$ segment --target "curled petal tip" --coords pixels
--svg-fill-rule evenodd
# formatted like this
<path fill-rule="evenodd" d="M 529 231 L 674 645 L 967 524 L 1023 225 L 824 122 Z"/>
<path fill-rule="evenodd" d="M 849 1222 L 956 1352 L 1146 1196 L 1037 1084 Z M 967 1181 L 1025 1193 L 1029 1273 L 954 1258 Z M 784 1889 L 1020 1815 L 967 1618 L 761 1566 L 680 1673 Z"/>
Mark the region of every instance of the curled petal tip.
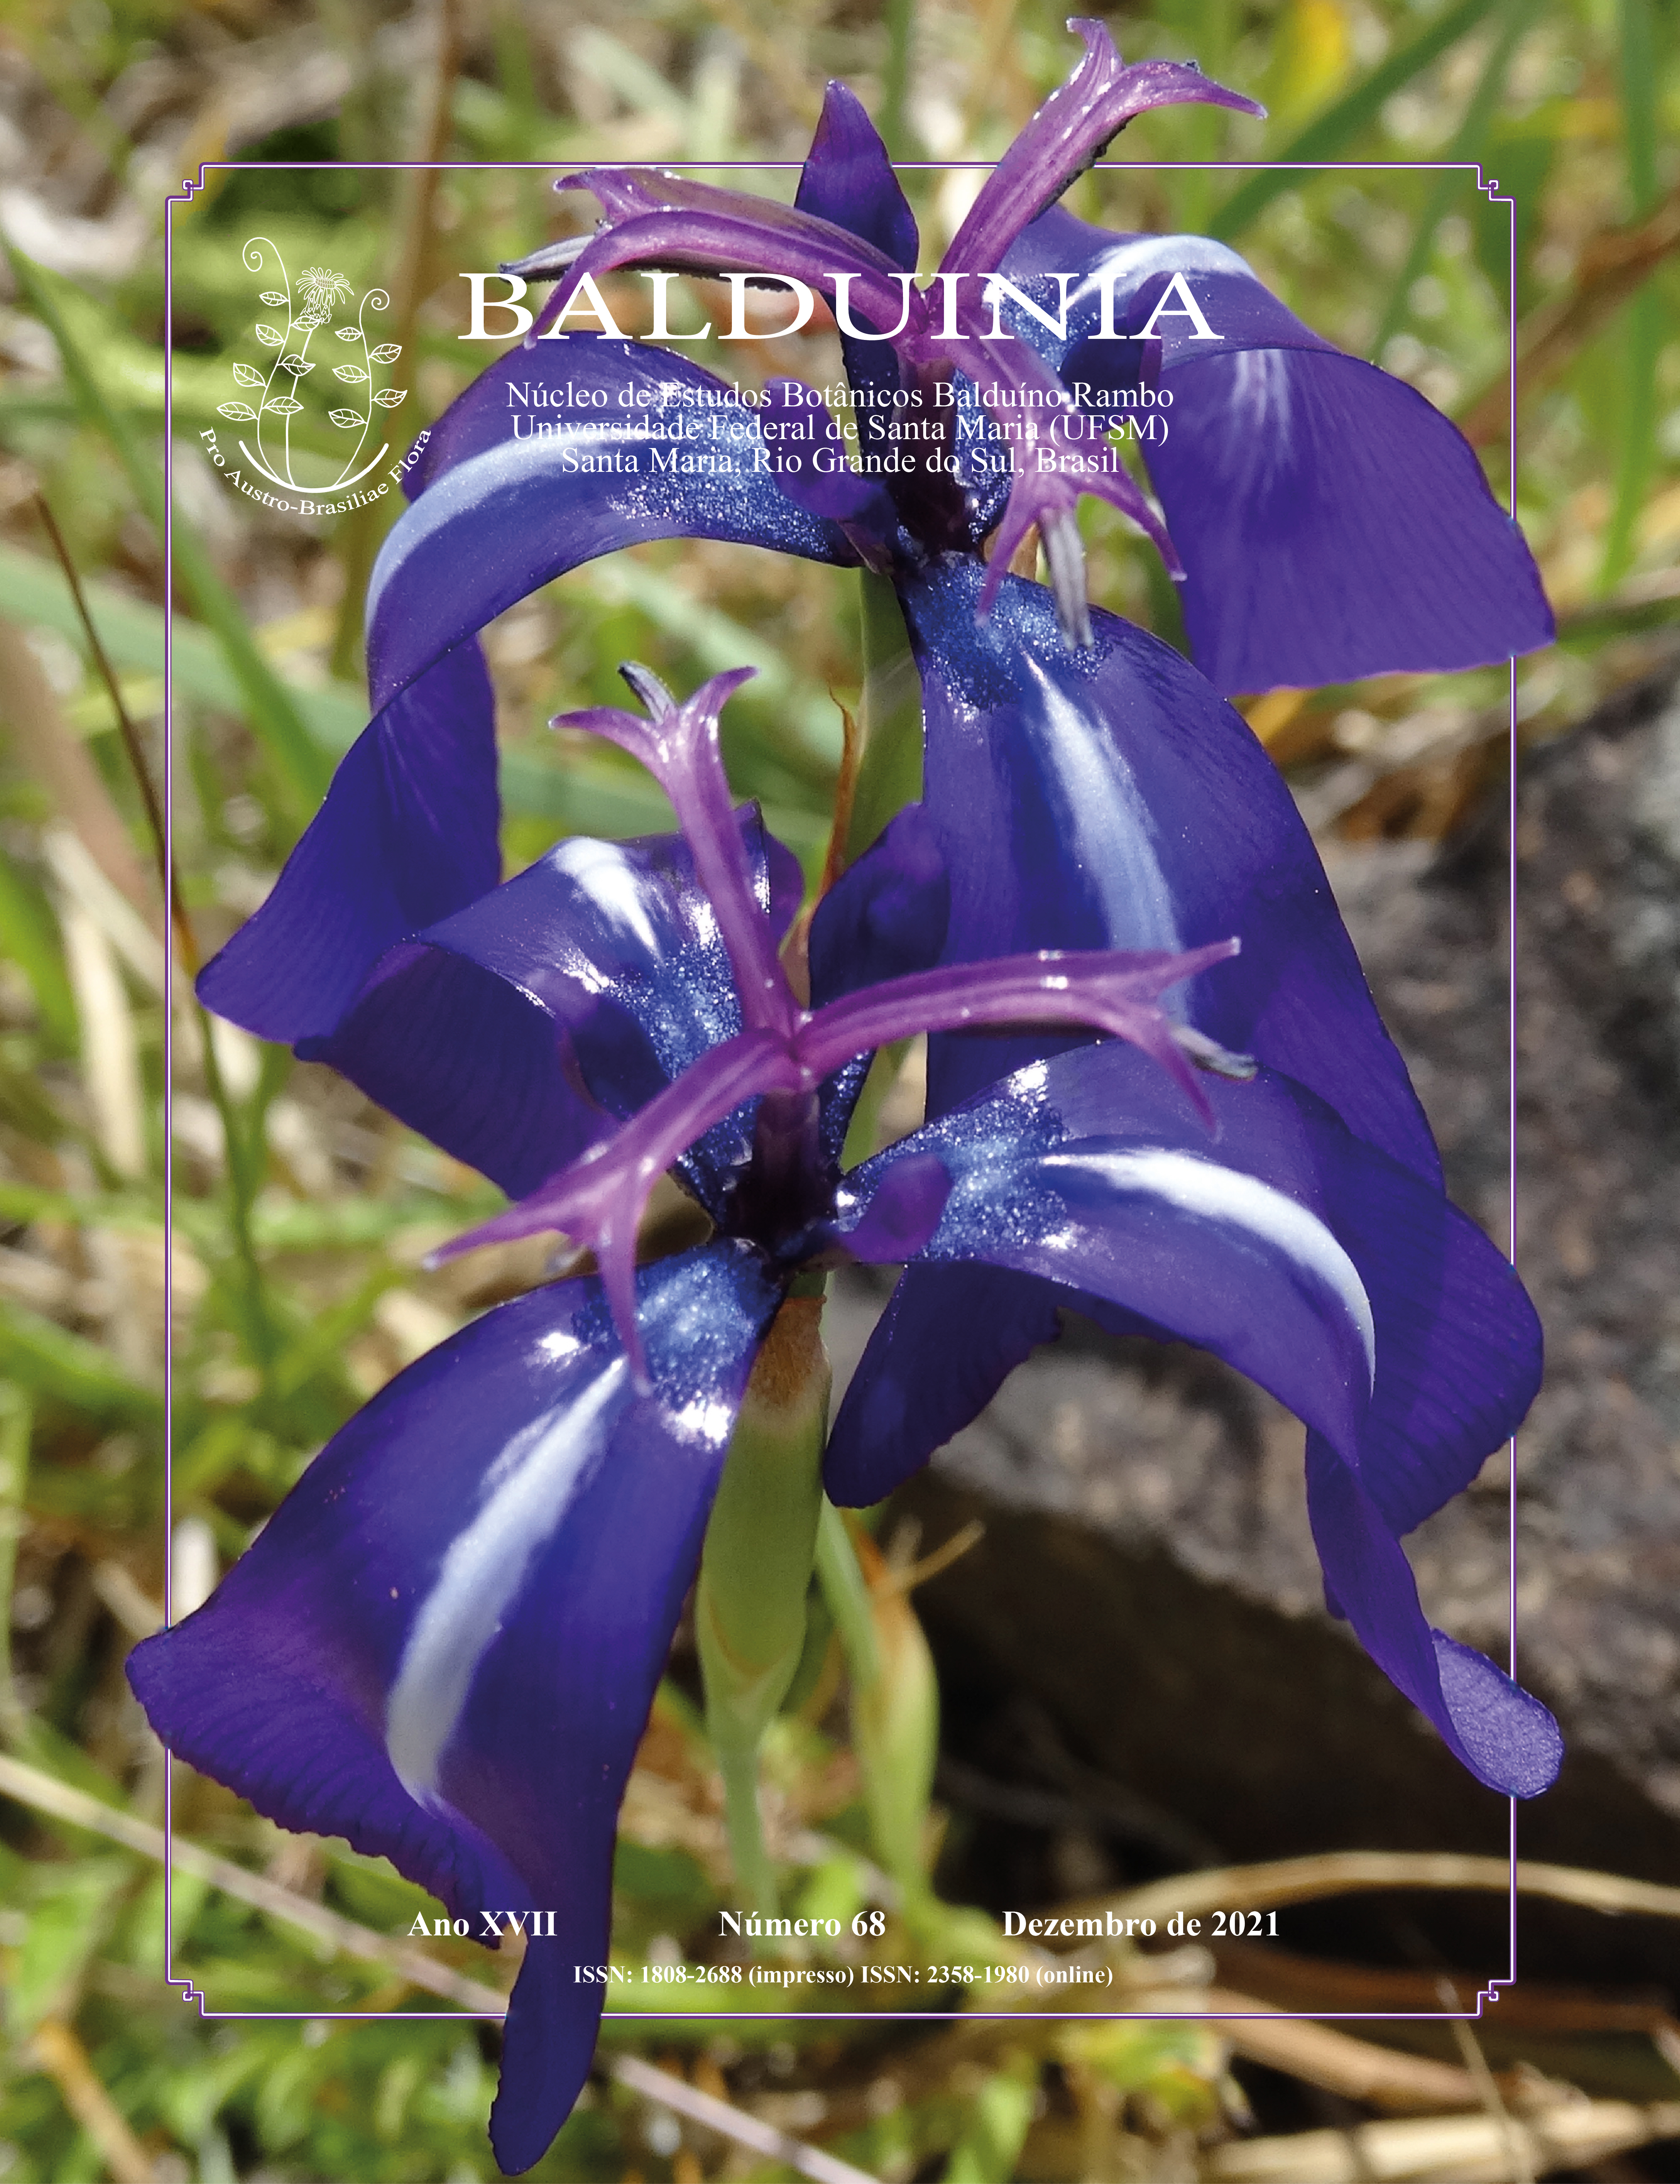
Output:
<path fill-rule="evenodd" d="M 676 699 L 660 677 L 650 670 L 634 661 L 620 662 L 618 671 L 622 678 L 642 704 L 650 718 L 656 721 L 669 717 L 678 710 Z"/>
<path fill-rule="evenodd" d="M 1105 47 L 1119 62 L 1120 56 L 1108 25 L 1100 18 L 1080 16 L 1065 18 L 1065 27 L 1070 32 L 1080 37 L 1090 51 L 1094 53 L 1099 47 Z"/>

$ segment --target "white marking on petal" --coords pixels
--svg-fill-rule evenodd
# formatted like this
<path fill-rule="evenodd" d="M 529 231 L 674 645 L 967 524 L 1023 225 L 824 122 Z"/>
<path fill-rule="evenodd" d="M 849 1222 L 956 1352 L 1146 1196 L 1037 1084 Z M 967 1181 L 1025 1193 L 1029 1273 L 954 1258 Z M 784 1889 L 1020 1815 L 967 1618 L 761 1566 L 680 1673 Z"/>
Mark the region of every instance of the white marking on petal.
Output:
<path fill-rule="evenodd" d="M 603 425 L 567 429 L 533 439 L 511 439 L 466 460 L 436 480 L 406 509 L 382 545 L 369 583 L 365 610 L 366 626 L 371 630 L 380 599 L 408 558 L 440 529 L 501 488 L 533 486 L 546 471 L 565 471 L 564 456 L 650 445 L 650 434 L 628 425 Z"/>
<path fill-rule="evenodd" d="M 1131 1151 L 1055 1154 L 1047 1158 L 1048 1167 L 1080 1170 L 1096 1174 L 1118 1189 L 1141 1191 L 1194 1215 L 1243 1230 L 1277 1250 L 1334 1295 L 1359 1337 L 1372 1385 L 1376 1370 L 1376 1334 L 1371 1303 L 1356 1266 L 1338 1240 L 1318 1217 L 1283 1192 L 1245 1173 L 1186 1153 L 1150 1147 Z"/>
<path fill-rule="evenodd" d="M 557 1529 L 628 1395 L 628 1363 L 621 1357 L 614 1360 L 580 1396 L 523 1429 L 509 1442 L 488 1474 L 477 1513 L 451 1544 L 410 1630 L 386 1711 L 386 1745 L 393 1769 L 411 1797 L 431 1808 L 443 1802 L 438 1777 L 442 1757 L 458 1726 L 476 1672 L 523 1586 L 531 1563 Z"/>
<path fill-rule="evenodd" d="M 1113 280 L 1118 292 L 1133 287 L 1153 272 L 1198 272 L 1236 274 L 1252 280 L 1256 277 L 1247 264 L 1234 249 L 1208 238 L 1193 236 L 1138 236 L 1118 245 L 1093 265 L 1069 300 L 1071 307 L 1089 298 L 1098 297 L 1104 284 Z"/>
<path fill-rule="evenodd" d="M 1053 791 L 1057 827 L 1101 907 L 1106 927 L 1106 945 L 1115 949 L 1183 950 L 1172 894 L 1155 849 L 1152 817 L 1129 764 L 1104 725 L 1074 703 L 1030 656 L 1024 662 L 1037 685 L 1041 710 L 1024 710 L 1041 764 Z M 1170 995 L 1162 1003 L 1169 1014 L 1183 1014 Z"/>
<path fill-rule="evenodd" d="M 1280 348 L 1239 351 L 1231 360 L 1234 368 L 1222 395 L 1228 406 L 1223 448 L 1234 453 L 1242 474 L 1231 478 L 1231 489 L 1239 493 L 1254 491 L 1272 474 L 1287 474 L 1292 454 L 1292 374 L 1303 352 Z"/>
<path fill-rule="evenodd" d="M 617 843 L 576 836 L 558 846 L 549 856 L 550 866 L 570 879 L 617 927 L 630 933 L 650 956 L 660 954 L 660 943 L 640 894 L 640 880 L 629 858 Z"/>

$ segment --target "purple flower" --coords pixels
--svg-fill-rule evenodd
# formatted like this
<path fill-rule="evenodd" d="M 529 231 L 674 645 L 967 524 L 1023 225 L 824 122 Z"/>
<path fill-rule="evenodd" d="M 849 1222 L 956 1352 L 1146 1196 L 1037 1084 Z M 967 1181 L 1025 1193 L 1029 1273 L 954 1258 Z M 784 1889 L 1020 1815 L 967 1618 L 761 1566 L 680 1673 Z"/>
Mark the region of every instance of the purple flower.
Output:
<path fill-rule="evenodd" d="M 1317 342 L 1229 254 L 1192 238 L 1108 238 L 1053 209 L 1058 193 L 1137 112 L 1181 98 L 1249 104 L 1176 64 L 1123 68 L 1102 26 L 1080 24 L 1086 54 L 985 185 L 928 292 L 915 290 L 916 226 L 867 117 L 834 86 L 794 209 L 649 174 L 589 175 L 607 219 L 594 237 L 526 262 L 561 276 L 546 324 L 594 274 L 628 265 L 783 276 L 828 296 L 843 328 L 862 468 L 812 391 L 784 381 L 754 410 L 688 360 L 628 341 L 541 333 L 483 373 L 433 430 L 370 588 L 372 719 L 266 903 L 203 975 L 210 1006 L 338 1069 L 517 1201 L 479 1237 L 558 1228 L 594 1246 L 600 1271 L 491 1312 L 398 1379 L 330 1444 L 206 1609 L 135 1655 L 134 1681 L 165 1741 L 278 1819 L 384 1852 L 464 1917 L 552 1912 L 515 1989 L 494 2135 L 505 2167 L 528 2167 L 566 2117 L 589 2061 L 600 1997 L 571 1970 L 605 1958 L 613 1820 L 756 1353 L 793 1281 L 843 1258 L 907 1264 L 834 1425 L 824 1480 L 838 1502 L 877 1501 L 971 1418 L 1070 1303 L 1114 1329 L 1199 1341 L 1266 1385 L 1306 1422 L 1311 1514 L 1332 1606 L 1481 1780 L 1531 1796 L 1556 1771 L 1556 1728 L 1495 1666 L 1428 1627 L 1398 1540 L 1465 1485 L 1524 1412 L 1538 1378 L 1539 1330 L 1509 1264 L 1443 1197 L 1436 1150 L 1284 783 L 1213 683 L 1168 647 L 1088 604 L 1074 508 L 1086 490 L 1120 504 L 1181 570 L 1197 655 L 1224 688 L 1503 657 L 1550 633 L 1532 563 L 1454 429 L 1407 389 Z M 638 670 L 646 720 L 608 709 L 576 717 L 642 757 L 672 797 L 682 833 L 622 844 L 571 840 L 500 887 L 492 704 L 476 632 L 552 576 L 637 540 L 681 535 L 752 543 L 891 580 L 923 682 L 924 788 L 820 901 L 810 930 L 811 1009 L 794 999 L 776 956 L 800 895 L 791 858 L 728 793 L 715 747 L 726 676 L 680 706 Z M 840 1172 L 846 1126 L 871 1051 L 914 1030 L 929 1033 L 929 1121 L 874 1161 Z M 672 1168 L 712 1220 L 707 1245 L 639 1269 L 634 1238 L 648 1189 Z M 1104 451 L 1102 420 L 1148 414 L 1173 429 L 1144 447 L 1165 521 Z M 1045 543 L 1049 589 L 1004 572 L 1033 532 Z M 514 398 L 555 429 L 514 437 Z"/>
<path fill-rule="evenodd" d="M 928 292 L 913 287 L 916 226 L 867 115 L 833 86 L 794 208 L 655 175 L 600 170 L 584 177 L 608 214 L 600 233 L 525 262 L 561 272 L 552 318 L 587 275 L 639 262 L 782 273 L 823 291 L 841 317 L 864 461 L 901 463 L 867 475 L 846 466 L 840 432 L 812 391 L 779 382 L 757 410 L 682 356 L 592 334 L 532 339 L 492 365 L 444 415 L 409 476 L 416 500 L 385 542 L 369 594 L 369 658 L 376 715 L 273 894 L 206 975 L 207 1001 L 269 1036 L 293 1039 L 327 1029 L 387 947 L 481 893 L 495 860 L 494 743 L 462 694 L 479 674 L 472 638 L 494 616 L 561 571 L 640 539 L 684 536 L 745 542 L 891 577 L 925 694 L 925 815 L 957 895 L 925 967 L 1046 947 L 1174 948 L 1207 922 L 1244 936 L 1242 977 L 1225 982 L 1204 1031 L 1305 1082 L 1369 1139 L 1433 1178 L 1439 1163 L 1402 1067 L 1378 1022 L 1294 805 L 1247 727 L 1175 652 L 1087 604 L 1073 504 L 1085 489 L 1119 500 L 1166 544 L 1161 523 L 1120 468 L 1091 471 L 1095 425 L 1149 391 L 1171 437 L 1143 443 L 1186 567 L 1186 613 L 1204 662 L 1224 688 L 1482 660 L 1543 643 L 1551 626 L 1528 554 L 1454 429 L 1409 389 L 1317 341 L 1223 248 L 1192 238 L 1107 238 L 1052 207 L 1052 199 L 1136 112 L 1175 98 L 1250 104 L 1176 64 L 1122 67 L 1102 25 L 1082 23 L 1087 53 L 985 183 Z M 979 1041 L 934 1056 L 935 1108 L 998 1076 L 1006 1050 Z M 1052 591 L 1005 574 L 1008 545 L 1039 527 Z M 1056 320 L 1052 287 L 1067 290 L 1060 334 L 985 276 L 995 267 Z M 935 437 L 901 444 L 881 437 L 906 412 Z M 1036 441 L 999 438 L 998 421 L 1039 432 Z M 545 430 L 515 437 L 516 410 Z"/>
<path fill-rule="evenodd" d="M 842 1259 L 913 1263 L 888 1312 L 863 1409 L 907 1408 L 935 1440 L 975 1407 L 971 1357 L 949 1318 L 1007 1290 L 1009 1324 L 1042 1339 L 1057 1301 L 1077 1302 L 1115 1328 L 1198 1341 L 1258 1379 L 1307 1421 L 1313 1520 L 1330 1591 L 1372 1654 L 1484 1782 L 1522 1795 L 1545 1786 L 1559 1756 L 1551 1717 L 1487 1660 L 1427 1627 L 1396 1536 L 1464 1485 L 1526 1409 L 1538 1376 L 1538 1329 L 1510 1266 L 1428 1180 L 1358 1135 L 1303 1084 L 1224 1052 L 1174 1000 L 1232 980 L 1242 961 L 1229 939 L 1173 951 L 1042 954 L 894 974 L 893 951 L 920 952 L 952 897 L 926 814 L 911 806 L 818 905 L 809 949 L 819 1006 L 801 1007 L 777 960 L 797 881 L 751 809 L 732 811 L 717 747 L 717 710 L 745 674 L 719 677 L 680 708 L 644 671 L 626 671 L 651 717 L 603 710 L 572 717 L 643 757 L 673 801 L 682 835 L 621 844 L 575 840 L 387 951 L 332 1028 L 304 1044 L 522 1198 L 458 1245 L 555 1228 L 595 1247 L 600 1273 L 553 1284 L 488 1313 L 398 1378 L 330 1443 L 204 1609 L 135 1652 L 133 1684 L 165 1742 L 278 1821 L 386 1855 L 488 1939 L 511 1913 L 533 1939 L 511 1999 L 493 2138 L 505 2170 L 529 2167 L 567 2114 L 592 2058 L 601 1994 L 572 1969 L 606 1960 L 616 1810 L 686 1590 L 752 1359 L 797 1275 Z M 857 1169 L 841 1174 L 838 1153 L 868 1054 L 920 1028 L 955 1039 L 993 1024 L 1090 1027 L 1110 1037 L 1018 1070 Z M 673 1166 L 716 1224 L 706 1245 L 638 1269 L 635 1230 L 652 1182 Z M 872 1500 L 893 1483 L 901 1434 L 868 1419 L 829 1462 L 838 1499 Z"/>

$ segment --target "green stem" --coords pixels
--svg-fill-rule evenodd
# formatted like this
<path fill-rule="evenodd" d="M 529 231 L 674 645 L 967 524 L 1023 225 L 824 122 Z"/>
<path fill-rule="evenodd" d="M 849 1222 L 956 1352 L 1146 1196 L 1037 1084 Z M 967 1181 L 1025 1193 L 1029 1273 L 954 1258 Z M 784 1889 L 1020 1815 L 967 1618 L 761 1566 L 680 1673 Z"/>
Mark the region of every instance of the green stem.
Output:
<path fill-rule="evenodd" d="M 880 1663 L 868 1591 L 849 1534 L 839 1510 L 824 1497 L 819 1515 L 816 1559 L 817 1575 L 841 1641 L 854 1691 L 867 1690 L 879 1680 Z"/>
<path fill-rule="evenodd" d="M 842 1518 L 825 1502 L 818 1534 L 818 1572 L 846 1657 L 851 1680 L 851 1715 L 853 1748 L 859 1767 L 875 1856 L 901 1889 L 901 1908 L 913 1929 L 926 1930 L 934 1903 L 927 1866 L 927 1825 L 938 1736 L 938 1700 L 932 1661 L 918 1624 L 901 1588 L 885 1574 L 880 1590 L 873 1591 Z"/>
<path fill-rule="evenodd" d="M 763 1919 L 777 1915 L 778 1902 L 774 1869 L 764 1845 L 758 1799 L 758 1741 L 749 1744 L 720 1742 L 714 1732 L 714 1750 L 723 1783 L 726 1825 L 737 1882 L 746 1906 Z"/>
<path fill-rule="evenodd" d="M 907 98 L 911 76 L 915 20 L 914 0 L 888 0 L 885 10 L 886 49 L 882 73 L 881 135 L 891 159 L 907 161 L 918 156 L 918 148 L 908 119 Z"/>
<path fill-rule="evenodd" d="M 829 1373 L 820 1336 L 821 1295 L 795 1294 L 783 1304 L 756 1360 L 736 1424 L 704 1546 L 694 1618 L 706 1694 L 706 1723 L 724 1782 L 727 1820 L 738 1882 L 756 1909 L 774 1913 L 776 1880 L 763 1844 L 756 1793 L 758 1746 L 792 1683 L 803 1652 L 820 1502 L 820 1462 L 826 1436 Z"/>

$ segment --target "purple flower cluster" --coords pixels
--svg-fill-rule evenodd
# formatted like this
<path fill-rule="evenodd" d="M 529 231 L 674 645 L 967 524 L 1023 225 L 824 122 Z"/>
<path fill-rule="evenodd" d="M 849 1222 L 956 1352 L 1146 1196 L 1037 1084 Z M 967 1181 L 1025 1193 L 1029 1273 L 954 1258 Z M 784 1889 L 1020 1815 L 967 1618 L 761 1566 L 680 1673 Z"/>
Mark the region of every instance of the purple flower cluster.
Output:
<path fill-rule="evenodd" d="M 1437 1154 L 1286 787 L 1222 692 L 1499 660 L 1551 635 L 1533 564 L 1460 435 L 1415 393 L 1308 332 L 1227 248 L 1198 238 L 1107 234 L 1057 209 L 1058 196 L 1136 114 L 1179 99 L 1249 105 L 1181 65 L 1124 66 L 1100 25 L 1080 24 L 1086 55 L 996 167 L 925 290 L 913 214 L 862 107 L 833 86 L 793 209 L 650 173 L 574 176 L 605 209 L 597 234 L 516 268 L 558 281 L 544 322 L 464 393 L 431 433 L 368 599 L 374 716 L 267 902 L 203 974 L 211 1007 L 334 1068 L 508 1193 L 511 1208 L 470 1240 L 556 1228 L 594 1248 L 600 1269 L 492 1310 L 399 1377 L 333 1439 L 204 1609 L 137 1651 L 132 1680 L 165 1742 L 278 1821 L 384 1854 L 475 1925 L 487 1907 L 558 1911 L 514 1989 L 492 2135 L 505 2170 L 528 2168 L 567 2116 L 592 2058 L 601 1997 L 572 1967 L 606 1960 L 616 1811 L 700 1545 L 752 1361 L 795 1279 L 847 1258 L 905 1268 L 833 1426 L 823 1481 L 837 1503 L 877 1502 L 965 1424 L 1071 1305 L 1116 1331 L 1202 1343 L 1270 1390 L 1305 1421 L 1310 1513 L 1331 1606 L 1477 1778 L 1505 1795 L 1543 1790 L 1560 1759 L 1551 1717 L 1490 1662 L 1427 1625 L 1399 1538 L 1465 1485 L 1524 1414 L 1539 1379 L 1539 1328 L 1509 1263 L 1443 1196 Z M 924 786 L 815 906 L 807 1006 L 780 967 L 801 880 L 753 808 L 733 809 L 717 747 L 728 675 L 679 704 L 643 670 L 626 671 L 643 710 L 572 716 L 642 759 L 671 797 L 680 833 L 622 844 L 571 838 L 500 885 L 491 694 L 475 633 L 518 598 L 594 555 L 668 536 L 744 541 L 891 580 L 922 677 Z M 837 309 L 859 425 L 855 462 L 810 390 L 779 382 L 751 410 L 685 359 L 606 336 L 539 339 L 598 272 L 634 265 L 801 281 Z M 1090 491 L 1136 518 L 1178 574 L 1197 666 L 1088 602 L 1074 506 Z M 928 1121 L 879 1156 L 843 1171 L 846 1131 L 872 1052 L 929 1034 Z M 711 1218 L 705 1245 L 638 1267 L 637 1228 L 652 1183 L 672 1171 Z M 728 409 L 747 460 L 699 473 L 673 460 L 699 404 Z M 1140 443 L 1161 513 L 1104 450 L 1110 426 L 1144 410 L 1175 421 Z M 552 431 L 509 431 L 512 383 L 544 393 Z M 1007 573 L 1013 549 L 1038 536 L 1051 586 Z M 909 404 L 930 423 L 907 457 L 890 424 Z M 795 437 L 827 460 L 774 460 Z"/>

